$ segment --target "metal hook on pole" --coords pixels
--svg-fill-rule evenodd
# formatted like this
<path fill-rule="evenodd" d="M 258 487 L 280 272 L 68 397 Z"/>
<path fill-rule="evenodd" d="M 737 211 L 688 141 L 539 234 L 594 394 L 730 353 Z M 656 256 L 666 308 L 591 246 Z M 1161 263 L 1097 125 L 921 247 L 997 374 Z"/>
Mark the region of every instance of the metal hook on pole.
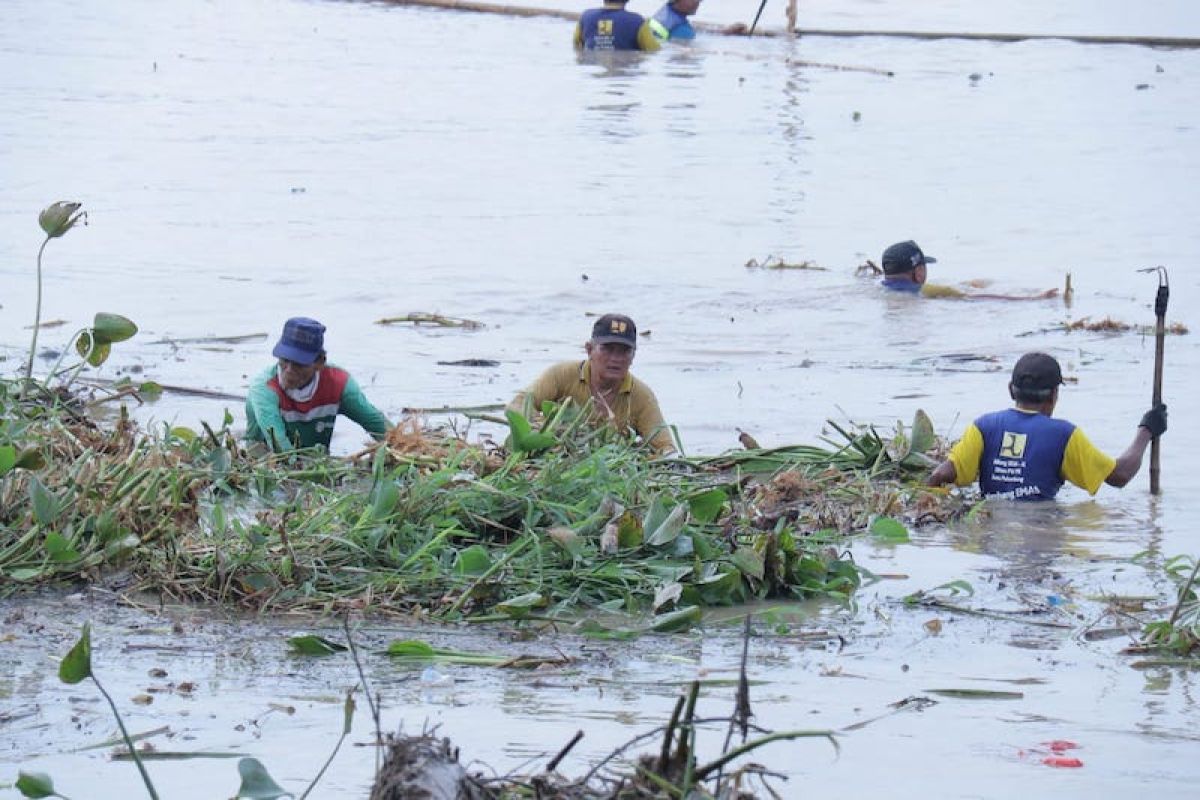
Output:
<path fill-rule="evenodd" d="M 1162 404 L 1162 390 L 1165 332 L 1165 320 L 1169 297 L 1169 278 L 1166 268 L 1161 266 L 1139 269 L 1140 273 L 1157 273 L 1159 282 L 1154 307 L 1156 317 L 1155 332 L 1155 357 L 1152 399 L 1153 408 Z M 1160 495 L 1160 438 L 1156 437 L 1151 440 L 1150 467 L 1150 490 L 1153 495 Z"/>

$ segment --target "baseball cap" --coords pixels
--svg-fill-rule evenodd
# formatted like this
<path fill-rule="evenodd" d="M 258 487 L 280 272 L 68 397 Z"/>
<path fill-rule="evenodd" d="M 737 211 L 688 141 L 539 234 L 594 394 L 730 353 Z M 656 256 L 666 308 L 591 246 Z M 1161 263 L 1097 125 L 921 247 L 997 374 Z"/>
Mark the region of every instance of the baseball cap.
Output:
<path fill-rule="evenodd" d="M 326 329 L 324 325 L 313 319 L 304 317 L 295 317 L 287 320 L 284 325 L 282 334 L 272 353 L 275 357 L 305 365 L 311 365 L 324 351 L 323 335 Z"/>
<path fill-rule="evenodd" d="M 623 344 L 636 348 L 636 342 L 637 332 L 635 323 L 627 316 L 616 314 L 605 314 L 598 319 L 593 327 L 591 340 L 596 344 L 615 343 Z"/>
<path fill-rule="evenodd" d="M 1024 354 L 1016 363 L 1012 375 L 1012 386 L 1020 394 L 1041 398 L 1048 397 L 1055 388 L 1063 383 L 1060 365 L 1051 355 L 1038 352 Z"/>
<path fill-rule="evenodd" d="M 932 257 L 926 256 L 914 241 L 909 240 L 891 245 L 883 253 L 881 260 L 882 268 L 885 274 L 897 274 L 911 271 L 923 263 L 936 263 L 937 259 Z"/>

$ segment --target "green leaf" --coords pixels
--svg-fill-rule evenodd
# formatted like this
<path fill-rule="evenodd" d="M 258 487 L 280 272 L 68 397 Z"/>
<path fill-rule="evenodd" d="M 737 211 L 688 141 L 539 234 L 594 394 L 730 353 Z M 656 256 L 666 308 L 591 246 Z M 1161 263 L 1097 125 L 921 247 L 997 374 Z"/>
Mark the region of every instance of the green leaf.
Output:
<path fill-rule="evenodd" d="M 0 477 L 14 469 L 17 461 L 17 453 L 16 448 L 11 445 L 2 445 L 0 448 Z"/>
<path fill-rule="evenodd" d="M 667 507 L 661 496 L 656 495 L 652 499 L 643 519 L 643 526 L 645 531 L 653 531 L 659 528 L 668 516 L 669 512 Z"/>
<path fill-rule="evenodd" d="M 61 509 L 57 497 L 41 483 L 42 482 L 35 476 L 30 478 L 29 491 L 35 522 L 42 526 L 50 526 L 59 514 Z"/>
<path fill-rule="evenodd" d="M 495 608 L 499 611 L 513 618 L 521 618 L 527 616 L 532 609 L 545 605 L 545 600 L 542 594 L 535 592 L 530 592 L 510 599 L 497 604 Z"/>
<path fill-rule="evenodd" d="M 87 363 L 94 367 L 99 367 L 107 360 L 111 353 L 111 344 L 104 342 L 98 342 L 87 357 Z"/>
<path fill-rule="evenodd" d="M 176 438 L 188 444 L 192 443 L 198 438 L 198 434 L 193 430 L 185 426 L 177 426 L 175 427 L 170 427 L 168 431 L 169 436 Z"/>
<path fill-rule="evenodd" d="M 686 606 L 677 610 L 656 616 L 651 620 L 650 629 L 657 632 L 675 632 L 685 630 L 700 622 L 703 613 L 699 606 Z"/>
<path fill-rule="evenodd" d="M 934 445 L 936 438 L 932 422 L 927 414 L 919 408 L 915 413 L 910 436 L 911 445 L 910 453 L 924 454 Z"/>
<path fill-rule="evenodd" d="M 424 641 L 416 640 L 398 640 L 390 643 L 385 651 L 387 655 L 409 658 L 427 658 L 431 659 L 435 657 L 435 651 L 433 647 Z"/>
<path fill-rule="evenodd" d="M 60 534 L 52 531 L 46 535 L 44 546 L 50 560 L 59 563 L 68 563 L 79 560 L 81 556 L 72 546 L 69 540 Z"/>
<path fill-rule="evenodd" d="M 68 684 L 76 684 L 92 675 L 91 660 L 90 623 L 84 623 L 80 638 L 63 659 L 59 668 L 59 677 L 62 682 Z"/>
<path fill-rule="evenodd" d="M 43 798 L 60 796 L 55 791 L 51 777 L 44 773 L 19 771 L 15 786 L 25 798 Z"/>
<path fill-rule="evenodd" d="M 20 452 L 17 457 L 14 469 L 24 469 L 32 471 L 44 468 L 47 462 L 44 456 L 40 450 L 32 449 L 27 449 Z"/>
<path fill-rule="evenodd" d="M 875 536 L 891 543 L 902 543 L 909 542 L 910 538 L 908 530 L 902 523 L 891 517 L 879 515 L 872 520 L 869 530 Z"/>
<path fill-rule="evenodd" d="M 264 766 L 255 758 L 242 758 L 238 764 L 238 770 L 241 777 L 241 785 L 236 796 L 240 800 L 277 800 L 282 797 L 293 797 L 293 794 L 282 789 L 271 777 Z"/>
<path fill-rule="evenodd" d="M 682 503 L 675 506 L 667 516 L 646 538 L 646 543 L 653 546 L 659 546 L 671 543 L 681 532 L 686 522 L 688 507 Z"/>
<path fill-rule="evenodd" d="M 456 574 L 463 575 L 469 574 L 471 575 L 483 573 L 493 564 L 488 551 L 483 546 L 477 544 L 460 551 L 455 562 L 454 569 Z"/>
<path fill-rule="evenodd" d="M 630 511 L 625 511 L 617 521 L 617 540 L 619 548 L 630 549 L 641 546 L 644 540 L 644 532 L 641 521 L 636 514 Z"/>
<path fill-rule="evenodd" d="M 742 593 L 743 584 L 742 573 L 737 569 L 727 569 L 696 580 L 696 585 L 706 605 L 728 605 L 743 600 Z"/>
<path fill-rule="evenodd" d="M 538 432 L 534 433 L 528 420 L 521 414 L 510 409 L 504 412 L 510 428 L 512 445 L 515 452 L 526 452 L 533 453 L 547 449 L 558 442 L 552 434 Z"/>
<path fill-rule="evenodd" d="M 164 390 L 160 384 L 154 381 L 145 381 L 138 385 L 137 390 L 138 394 L 145 400 L 154 400 L 160 398 Z"/>
<path fill-rule="evenodd" d="M 12 580 L 19 581 L 28 581 L 35 580 L 43 576 L 46 571 L 42 568 L 16 568 L 8 571 L 7 574 Z"/>
<path fill-rule="evenodd" d="M 381 521 L 390 516 L 398 504 L 400 497 L 399 489 L 394 481 L 386 480 L 376 485 L 371 510 L 371 518 L 375 521 Z M 384 452 L 382 448 L 380 452 Z"/>
<path fill-rule="evenodd" d="M 604 640 L 629 640 L 638 637 L 638 631 L 621 628 L 609 627 L 594 619 L 589 618 L 580 621 L 572 628 L 578 633 L 588 638 Z"/>
<path fill-rule="evenodd" d="M 97 312 L 94 318 L 92 331 L 98 344 L 110 344 L 127 340 L 136 334 L 138 330 L 137 326 L 126 317 L 116 314 L 104 312 Z"/>
<path fill-rule="evenodd" d="M 707 524 L 717 519 L 727 499 L 725 491 L 717 487 L 692 496 L 688 502 L 692 516 L 695 521 L 702 524 Z"/>
<path fill-rule="evenodd" d="M 291 637 L 286 641 L 294 651 L 304 655 L 328 655 L 346 651 L 347 647 L 339 643 L 331 641 L 316 635 L 304 635 Z"/>
<path fill-rule="evenodd" d="M 742 546 L 733 553 L 732 560 L 735 566 L 746 576 L 759 580 L 763 580 L 765 568 L 763 555 L 750 547 Z"/>

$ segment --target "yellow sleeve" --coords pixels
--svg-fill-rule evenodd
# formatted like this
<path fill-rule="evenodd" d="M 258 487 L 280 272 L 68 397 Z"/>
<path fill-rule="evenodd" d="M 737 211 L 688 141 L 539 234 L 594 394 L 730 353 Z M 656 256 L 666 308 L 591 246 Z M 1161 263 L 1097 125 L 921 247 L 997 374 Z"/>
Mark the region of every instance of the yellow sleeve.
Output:
<path fill-rule="evenodd" d="M 966 296 L 965 292 L 950 286 L 926 283 L 922 285 L 920 294 L 924 297 L 933 298 L 962 298 Z"/>
<path fill-rule="evenodd" d="M 528 417 L 534 413 L 540 413 L 542 403 L 547 400 L 558 401 L 570 394 L 570 380 L 575 374 L 575 364 L 557 364 L 547 369 L 530 385 L 517 393 L 507 407 Z"/>
<path fill-rule="evenodd" d="M 974 482 L 978 476 L 980 463 L 983 456 L 983 439 L 980 431 L 973 422 L 966 430 L 961 438 L 951 449 L 948 458 L 954 466 L 956 475 L 955 480 L 957 485 L 964 486 Z"/>
<path fill-rule="evenodd" d="M 645 21 L 639 28 L 637 37 L 639 49 L 643 51 L 652 52 L 658 51 L 661 47 L 661 43 L 651 29 L 649 21 Z"/>
<path fill-rule="evenodd" d="M 577 23 L 574 30 L 573 44 L 576 49 L 583 49 L 583 38 L 581 24 Z"/>
<path fill-rule="evenodd" d="M 1115 467 L 1116 461 L 1093 445 L 1080 428 L 1076 427 L 1069 440 L 1064 453 L 1061 472 L 1063 478 L 1094 495 Z"/>
<path fill-rule="evenodd" d="M 632 426 L 657 454 L 663 454 L 675 450 L 671 434 L 666 425 L 655 395 L 648 387 L 642 385 L 637 392 L 636 401 L 637 406 L 632 411 Z"/>

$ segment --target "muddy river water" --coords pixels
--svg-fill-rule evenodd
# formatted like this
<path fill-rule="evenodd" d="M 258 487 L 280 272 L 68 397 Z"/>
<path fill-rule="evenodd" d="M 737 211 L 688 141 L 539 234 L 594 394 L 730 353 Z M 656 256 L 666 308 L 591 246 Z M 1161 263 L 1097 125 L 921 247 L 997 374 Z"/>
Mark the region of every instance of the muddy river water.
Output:
<path fill-rule="evenodd" d="M 330 359 L 352 371 L 384 412 L 501 403 L 548 364 L 580 353 L 593 314 L 623 310 L 644 330 L 633 371 L 653 386 L 689 452 L 720 452 L 747 429 L 765 446 L 817 441 L 826 418 L 892 426 L 923 408 L 947 437 L 1006 401 L 1007 369 L 1024 350 L 1055 353 L 1069 378 L 1057 413 L 1081 424 L 1103 450 L 1120 452 L 1149 402 L 1154 340 L 1134 334 L 1063 333 L 1062 323 L 1087 318 L 1151 324 L 1155 279 L 1135 270 L 1164 264 L 1173 282 L 1168 320 L 1195 328 L 1200 244 L 1200 49 L 1084 44 L 1058 39 L 1006 42 L 885 37 L 701 38 L 650 57 L 582 60 L 570 50 L 570 22 L 327 0 L 5 0 L 0 21 L 0 370 L 17 372 L 32 323 L 38 209 L 59 198 L 83 201 L 90 222 L 47 248 L 44 319 L 68 322 L 41 335 L 52 349 L 100 309 L 129 315 L 142 329 L 98 374 L 239 395 L 269 360 L 270 340 L 286 317 L 307 314 L 327 323 Z M 1168 337 L 1165 392 L 1173 426 L 1163 440 L 1163 495 L 1151 498 L 1144 473 L 1122 492 L 1106 487 L 1094 499 L 1068 486 L 1055 508 L 1003 508 L 973 525 L 921 531 L 911 545 L 853 544 L 856 559 L 886 579 L 863 590 L 856 606 L 761 609 L 749 661 L 757 723 L 772 729 L 842 729 L 840 753 L 818 740 L 773 744 L 755 758 L 789 777 L 782 795 L 933 797 L 1194 797 L 1200 776 L 1197 672 L 1181 667 L 1140 668 L 1120 650 L 1130 639 L 1091 639 L 1106 593 L 1170 602 L 1164 559 L 1198 552 L 1196 388 L 1200 356 L 1193 335 Z M 111 736 L 112 723 L 87 686 L 60 686 L 53 666 L 87 618 L 95 622 L 95 664 L 135 731 L 171 726 L 158 749 L 254 754 L 290 789 L 303 790 L 341 729 L 340 693 L 357 679 L 348 660 L 288 657 L 283 638 L 329 624 L 310 620 L 241 620 L 207 609 L 124 609 L 94 593 L 0 604 L 0 797 L 18 768 L 48 771 L 69 797 L 124 798 L 140 792 L 136 770 L 87 747 Z M 544 762 L 581 727 L 587 735 L 561 767 L 570 774 L 666 717 L 687 679 L 733 677 L 740 653 L 739 624 L 713 619 L 703 632 L 602 646 L 557 633 L 514 644 L 507 630 L 365 626 L 364 648 L 411 636 L 487 651 L 565 652 L 575 665 L 539 676 L 448 666 L 436 681 L 368 655 L 388 728 L 437 725 L 465 754 L 501 772 Z M 1200 37 L 1200 9 L 1181 0 L 984 3 L 980 0 L 800 0 L 802 28 Z M 960 302 L 888 296 L 854 269 L 894 241 L 913 238 L 937 259 L 930 280 L 951 284 L 985 278 L 993 291 L 1018 292 L 1074 285 L 1074 302 Z M 164 798 L 230 797 L 238 784 L 232 760 L 154 762 L 150 766 Z M 1042 610 L 1044 627 L 903 605 L 904 595 L 956 581 L 975 589 L 957 604 L 996 611 Z M 146 424 L 216 422 L 239 402 L 171 393 L 133 411 Z M 315 796 L 364 796 L 374 758 L 369 747 L 342 752 Z M 375 324 L 414 311 L 480 321 L 479 330 Z M 1045 767 L 1041 742 L 1073 740 L 1082 768 Z M 709 1 L 701 21 L 750 21 L 757 4 Z M 929 692 L 976 688 L 1020 692 L 1014 699 L 968 699 Z M 733 691 L 717 684 L 701 698 L 710 713 L 727 713 Z M 344 454 L 362 445 L 361 433 L 343 422 L 333 448 Z M 817 270 L 751 269 L 770 255 Z M 783 5 L 769 3 L 761 24 L 779 31 Z M 912 696 L 938 700 L 918 711 L 889 706 Z M 258 340 L 216 344 L 180 341 L 261 334 Z M 446 366 L 459 359 L 491 359 L 495 367 Z M 361 711 L 352 740 L 370 739 Z"/>

